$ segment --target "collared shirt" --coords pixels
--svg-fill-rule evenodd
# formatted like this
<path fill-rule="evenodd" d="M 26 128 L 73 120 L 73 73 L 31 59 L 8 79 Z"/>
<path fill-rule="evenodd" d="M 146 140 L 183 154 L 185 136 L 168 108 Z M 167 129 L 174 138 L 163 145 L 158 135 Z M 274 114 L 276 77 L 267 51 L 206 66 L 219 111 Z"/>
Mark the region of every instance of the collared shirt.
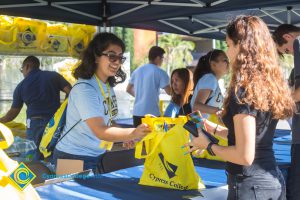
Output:
<path fill-rule="evenodd" d="M 23 104 L 25 103 L 27 107 L 27 118 L 38 116 L 40 117 L 51 118 L 52 116 L 60 106 L 60 92 L 67 86 L 71 86 L 61 75 L 56 72 L 47 71 L 43 71 L 39 69 L 34 69 L 18 84 L 14 92 L 13 97 L 13 101 L 12 108 L 22 108 Z"/>

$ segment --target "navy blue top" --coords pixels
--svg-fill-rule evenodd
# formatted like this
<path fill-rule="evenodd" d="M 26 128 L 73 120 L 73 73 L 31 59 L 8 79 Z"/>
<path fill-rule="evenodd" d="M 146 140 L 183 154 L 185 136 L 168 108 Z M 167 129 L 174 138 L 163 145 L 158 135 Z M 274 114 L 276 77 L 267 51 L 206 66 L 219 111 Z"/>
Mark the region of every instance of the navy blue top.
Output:
<path fill-rule="evenodd" d="M 67 86 L 71 86 L 61 75 L 56 72 L 46 71 L 42 71 L 39 69 L 35 69 L 30 71 L 27 77 L 24 78 L 17 86 L 14 92 L 13 97 L 13 101 L 12 108 L 22 108 L 24 102 L 27 107 L 27 118 L 36 117 L 41 117 L 50 118 L 56 111 L 60 105 L 60 92 Z"/>

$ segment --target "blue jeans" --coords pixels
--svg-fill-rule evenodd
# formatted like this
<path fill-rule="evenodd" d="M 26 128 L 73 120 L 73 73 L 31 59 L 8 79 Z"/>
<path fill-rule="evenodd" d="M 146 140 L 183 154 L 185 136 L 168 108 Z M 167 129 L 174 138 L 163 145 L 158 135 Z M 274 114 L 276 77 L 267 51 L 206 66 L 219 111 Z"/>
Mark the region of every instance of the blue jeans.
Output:
<path fill-rule="evenodd" d="M 39 160 L 43 160 L 43 155 L 40 153 L 39 148 L 40 143 L 45 129 L 50 119 L 48 118 L 33 118 L 31 119 L 30 120 L 30 124 L 29 129 L 27 126 L 26 134 L 26 138 L 35 142 L 37 149 L 33 152 L 32 159 L 35 161 Z"/>
<path fill-rule="evenodd" d="M 99 161 L 100 156 L 96 157 L 87 156 L 79 155 L 75 155 L 67 153 L 60 151 L 55 148 L 54 152 L 53 153 L 53 163 L 56 167 L 57 163 L 57 159 L 66 159 L 83 160 L 84 162 L 84 170 L 92 169 L 95 174 L 96 172 L 97 174 L 98 170 L 97 166 Z"/>
<path fill-rule="evenodd" d="M 290 200 L 300 200 L 300 144 L 292 144 L 291 147 L 291 165 L 289 169 L 288 175 L 287 188 L 287 199 Z"/>
<path fill-rule="evenodd" d="M 286 192 L 284 179 L 280 171 L 277 167 L 277 170 L 270 170 L 265 173 L 252 176 L 238 175 L 227 174 L 228 191 L 228 195 L 227 199 L 230 200 L 286 200 Z"/>

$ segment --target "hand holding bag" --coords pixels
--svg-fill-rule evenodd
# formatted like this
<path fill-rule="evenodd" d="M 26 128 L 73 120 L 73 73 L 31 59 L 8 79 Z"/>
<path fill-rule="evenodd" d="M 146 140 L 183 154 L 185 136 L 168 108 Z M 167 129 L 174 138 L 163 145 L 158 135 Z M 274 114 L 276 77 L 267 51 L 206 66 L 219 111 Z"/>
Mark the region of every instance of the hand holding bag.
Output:
<path fill-rule="evenodd" d="M 178 118 L 157 117 L 153 118 L 147 116 L 142 119 L 142 123 L 146 123 L 151 129 L 153 131 L 136 144 L 135 157 L 139 159 L 145 158 L 144 170 L 141 178 L 139 184 L 144 185 L 166 188 L 181 190 L 201 189 L 205 187 L 201 179 L 196 171 L 190 154 L 185 154 L 186 149 L 181 147 L 189 141 L 189 133 L 183 128 L 183 124 L 188 120 L 183 115 Z"/>

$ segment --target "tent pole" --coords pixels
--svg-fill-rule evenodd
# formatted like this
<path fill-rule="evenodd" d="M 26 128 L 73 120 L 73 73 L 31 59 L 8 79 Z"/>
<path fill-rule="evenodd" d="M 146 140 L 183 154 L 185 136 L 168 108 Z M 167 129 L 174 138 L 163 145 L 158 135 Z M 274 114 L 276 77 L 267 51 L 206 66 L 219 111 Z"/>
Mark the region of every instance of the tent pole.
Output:
<path fill-rule="evenodd" d="M 287 8 L 287 23 L 290 24 L 291 24 L 291 14 L 292 8 L 293 7 L 289 6 Z"/>
<path fill-rule="evenodd" d="M 103 23 L 103 27 L 106 33 L 107 29 L 107 16 L 106 11 L 107 1 L 105 0 L 103 0 L 102 3 L 103 14 L 102 15 Z"/>

